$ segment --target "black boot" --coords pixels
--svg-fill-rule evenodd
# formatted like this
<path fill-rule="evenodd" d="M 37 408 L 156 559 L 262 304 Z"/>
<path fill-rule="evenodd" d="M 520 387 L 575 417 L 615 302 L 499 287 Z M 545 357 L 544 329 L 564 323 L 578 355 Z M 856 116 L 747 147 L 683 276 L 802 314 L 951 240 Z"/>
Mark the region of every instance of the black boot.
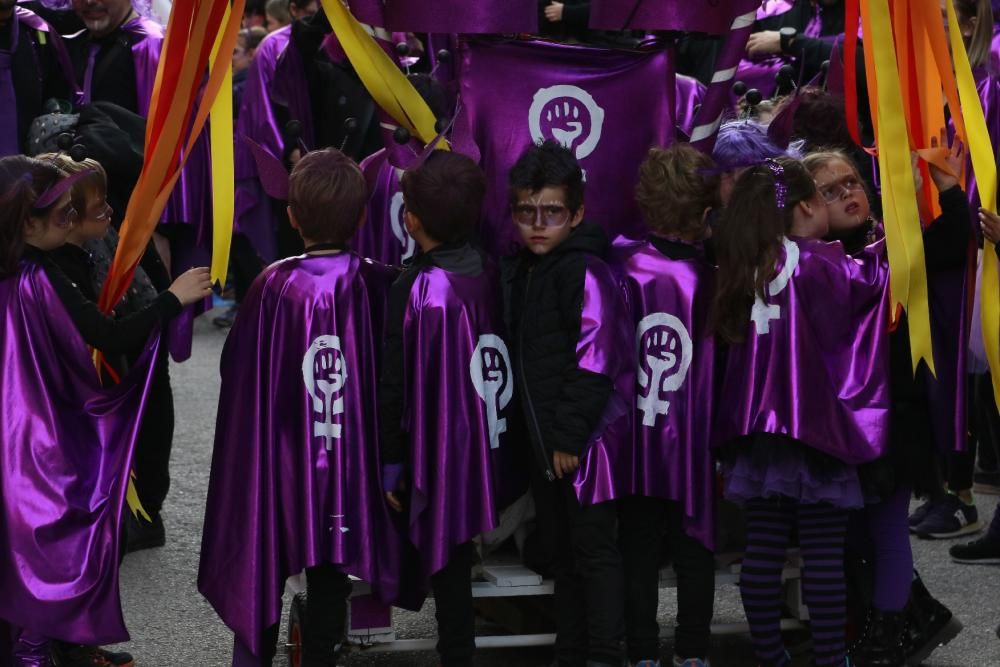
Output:
<path fill-rule="evenodd" d="M 885 612 L 872 608 L 868 613 L 864 631 L 860 642 L 851 652 L 851 664 L 857 667 L 903 667 L 905 658 L 903 648 L 904 624 L 904 614 L 900 612 Z"/>
<path fill-rule="evenodd" d="M 953 615 L 951 611 L 931 595 L 915 571 L 914 578 L 906 611 L 906 626 L 903 641 L 903 646 L 907 665 L 918 666 L 931 655 L 936 648 L 949 642 L 962 631 L 963 626 Z"/>

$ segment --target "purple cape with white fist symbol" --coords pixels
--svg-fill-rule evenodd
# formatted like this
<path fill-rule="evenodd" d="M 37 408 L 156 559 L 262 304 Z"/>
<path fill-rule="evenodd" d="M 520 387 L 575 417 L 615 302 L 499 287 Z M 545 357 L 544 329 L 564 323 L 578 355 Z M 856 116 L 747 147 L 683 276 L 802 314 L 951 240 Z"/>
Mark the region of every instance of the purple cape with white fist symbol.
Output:
<path fill-rule="evenodd" d="M 16 274 L 0 280 L 0 311 L 4 323 L 0 338 L 0 396 L 0 519 L 0 619 L 37 635 L 81 644 L 101 644 L 128 641 L 119 599 L 120 526 L 132 457 L 160 339 L 154 334 L 140 360 L 120 384 L 103 389 L 86 346 L 40 265 L 25 260 Z"/>
<path fill-rule="evenodd" d="M 636 494 L 675 501 L 684 509 L 684 530 L 711 550 L 715 547 L 715 479 L 711 445 L 715 345 L 709 330 L 709 319 L 714 286 L 715 270 L 700 251 L 689 259 L 670 259 L 648 242 L 631 242 L 619 239 L 614 246 L 611 263 L 623 284 L 635 333 L 634 338 L 637 354 L 637 390 L 633 418 Z"/>
<path fill-rule="evenodd" d="M 285 579 L 309 567 L 329 562 L 371 584 L 375 593 L 387 600 L 397 597 L 399 544 L 380 490 L 376 421 L 377 355 L 388 288 L 396 272 L 346 252 L 334 255 L 293 257 L 270 266 L 253 284 L 227 340 L 221 361 L 222 383 L 199 572 L 198 588 L 241 642 L 258 656 L 262 630 L 278 622 Z"/>
<path fill-rule="evenodd" d="M 509 351 L 504 341 L 496 269 L 489 265 L 477 276 L 462 275 L 434 267 L 423 270 L 412 285 L 403 320 L 404 395 L 403 426 L 409 445 L 410 500 L 407 520 L 409 537 L 420 556 L 419 571 L 423 579 L 445 567 L 452 548 L 498 526 L 498 514 L 522 475 L 513 465 L 512 447 L 504 444 L 514 387 Z"/>
<path fill-rule="evenodd" d="M 358 231 L 352 244 L 355 250 L 361 255 L 389 265 L 398 265 L 412 257 L 416 250 L 416 244 L 406 230 L 403 220 L 403 197 L 400 185 L 401 171 L 390 163 L 386 150 L 383 149 L 363 160 L 361 167 L 367 182 L 370 195 L 367 211 L 367 222 Z"/>
<path fill-rule="evenodd" d="M 250 146 L 244 138 L 250 139 L 280 162 L 285 150 L 283 131 L 275 115 L 271 97 L 271 90 L 279 57 L 285 51 L 290 38 L 291 26 L 286 26 L 269 34 L 260 44 L 249 68 L 235 129 L 235 164 L 236 174 L 235 209 L 235 228 L 249 237 L 258 254 L 266 261 L 273 261 L 277 255 L 275 232 L 277 222 L 270 199 L 261 183 L 261 177 Z"/>
<path fill-rule="evenodd" d="M 786 435 L 852 466 L 879 458 L 886 450 L 889 428 L 888 265 L 882 240 L 852 258 L 845 254 L 840 244 L 808 239 L 784 239 L 779 270 L 767 286 L 767 299 L 756 298 L 747 326 L 746 340 L 730 346 L 717 411 L 713 440 L 717 445 L 754 432 Z"/>
<path fill-rule="evenodd" d="M 635 393 L 635 365 L 630 343 L 633 334 L 619 280 L 606 263 L 595 256 L 589 256 L 585 270 L 580 332 L 576 351 L 578 368 L 602 375 L 612 380 L 613 390 L 601 419 L 580 460 L 580 466 L 574 480 L 578 500 L 584 505 L 597 504 L 635 493 L 635 486 L 631 424 L 632 404 Z"/>
<path fill-rule="evenodd" d="M 635 236 L 644 233 L 633 194 L 638 167 L 651 145 L 669 145 L 675 137 L 673 69 L 667 53 L 612 50 L 541 42 L 476 40 L 463 41 L 457 58 L 462 99 L 452 136 L 453 148 L 480 161 L 487 174 L 488 186 L 481 237 L 489 252 L 497 256 L 514 254 L 517 236 L 507 201 L 507 178 L 509 170 L 528 147 L 541 140 L 554 139 L 572 148 L 592 186 L 586 189 L 585 202 L 588 218 L 602 226 L 611 238 L 621 234 Z"/>

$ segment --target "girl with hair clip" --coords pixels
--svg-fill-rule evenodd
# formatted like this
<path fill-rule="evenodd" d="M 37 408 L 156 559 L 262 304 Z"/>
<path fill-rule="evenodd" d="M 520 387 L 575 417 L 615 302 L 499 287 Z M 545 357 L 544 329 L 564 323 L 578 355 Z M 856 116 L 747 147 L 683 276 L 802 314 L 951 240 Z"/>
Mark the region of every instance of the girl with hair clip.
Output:
<path fill-rule="evenodd" d="M 823 242 L 829 226 L 827 206 L 806 169 L 796 160 L 781 158 L 752 166 L 740 176 L 713 236 L 718 263 L 713 319 L 716 336 L 729 346 L 715 419 L 715 443 L 720 449 L 725 497 L 745 505 L 748 535 L 739 584 L 757 659 L 761 667 L 785 667 L 791 664 L 779 631 L 782 612 L 782 574 L 792 533 L 796 530 L 804 566 L 801 587 L 809 609 L 816 666 L 825 667 L 849 665 L 845 640 L 846 592 L 843 558 L 848 511 L 863 506 L 863 496 L 856 466 L 883 454 L 888 432 L 888 265 L 881 242 L 850 258 L 840 245 Z"/>
<path fill-rule="evenodd" d="M 922 496 L 940 493 L 943 448 L 936 447 L 926 367 L 913 373 L 908 328 L 903 320 L 889 335 L 890 430 L 886 455 L 859 468 L 867 505 L 852 517 L 850 548 L 853 554 L 872 567 L 872 591 L 861 596 L 871 602 L 859 641 L 851 651 L 857 665 L 890 667 L 924 660 L 935 648 L 957 636 L 963 626 L 945 606 L 932 597 L 914 571 L 907 518 L 911 494 Z M 848 254 L 863 253 L 867 245 L 884 234 L 871 215 L 869 198 L 857 168 L 848 155 L 837 151 L 821 151 L 809 155 L 803 160 L 828 208 L 830 231 L 826 238 L 842 242 Z M 925 259 L 929 288 L 942 273 L 964 268 L 970 239 L 968 204 L 956 178 L 931 164 L 930 173 L 937 187 L 942 214 L 924 232 Z M 965 147 L 957 141 L 946 158 L 954 173 L 959 173 L 965 162 Z"/>
<path fill-rule="evenodd" d="M 194 269 L 180 277 L 146 309 L 118 322 L 103 315 L 55 265 L 48 253 L 62 245 L 80 216 L 72 204 L 71 189 L 88 171 L 70 177 L 50 163 L 19 155 L 0 159 L 0 316 L 5 324 L 0 339 L 0 358 L 4 359 L 0 387 L 0 493 L 0 625 L 13 627 L 12 664 L 18 667 L 48 666 L 54 641 L 60 642 L 59 665 L 129 665 L 132 656 L 101 651 L 97 645 L 127 641 L 118 592 L 120 529 L 126 489 L 139 422 L 149 391 L 158 337 L 149 338 L 160 324 L 212 291 L 207 269 Z M 111 354 L 146 345 L 146 351 L 129 376 L 117 387 L 102 388 L 87 345 Z"/>

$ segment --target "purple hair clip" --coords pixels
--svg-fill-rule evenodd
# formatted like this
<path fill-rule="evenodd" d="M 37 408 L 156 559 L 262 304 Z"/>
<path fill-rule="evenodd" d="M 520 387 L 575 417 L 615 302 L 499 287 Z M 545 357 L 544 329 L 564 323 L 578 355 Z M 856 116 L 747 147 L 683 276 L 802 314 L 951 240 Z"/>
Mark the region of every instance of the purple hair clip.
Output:
<path fill-rule="evenodd" d="M 47 208 L 54 204 L 61 196 L 67 192 L 78 182 L 84 178 L 96 172 L 94 168 L 89 168 L 82 171 L 75 173 L 60 180 L 50 186 L 40 194 L 33 205 L 34 210 L 42 210 Z"/>
<path fill-rule="evenodd" d="M 775 203 L 779 210 L 784 210 L 786 205 L 788 188 L 784 176 L 784 167 L 775 160 L 769 158 L 762 163 L 769 169 L 773 176 L 775 181 Z"/>

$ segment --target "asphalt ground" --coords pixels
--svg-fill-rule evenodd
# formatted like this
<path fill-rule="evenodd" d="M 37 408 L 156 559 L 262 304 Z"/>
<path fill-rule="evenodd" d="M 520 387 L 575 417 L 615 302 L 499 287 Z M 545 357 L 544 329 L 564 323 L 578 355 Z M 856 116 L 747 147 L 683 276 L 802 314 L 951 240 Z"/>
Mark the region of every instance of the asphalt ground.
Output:
<path fill-rule="evenodd" d="M 125 617 L 133 640 L 121 648 L 132 652 L 141 667 L 175 667 L 185 665 L 215 667 L 231 664 L 232 635 L 196 590 L 196 578 L 219 387 L 218 364 L 226 333 L 212 327 L 208 316 L 197 320 L 192 360 L 171 368 L 177 416 L 172 465 L 172 486 L 163 512 L 168 538 L 166 547 L 127 555 L 121 571 L 121 587 Z M 1000 567 L 958 565 L 951 562 L 946 551 L 953 541 L 932 542 L 913 539 L 916 564 L 929 589 L 956 613 L 966 628 L 952 643 L 937 650 L 925 664 L 929 667 L 1000 667 L 1000 642 L 994 633 L 1000 618 Z M 547 649 L 496 649 L 479 651 L 476 664 L 485 667 L 511 667 L 545 665 L 552 657 Z M 745 635 L 719 637 L 713 641 L 712 664 L 716 667 L 754 666 L 749 638 Z M 438 664 L 434 652 L 385 654 L 363 653 L 351 656 L 346 663 L 351 666 L 429 666 Z M 396 612 L 393 624 L 399 638 L 429 638 L 434 636 L 433 602 L 428 602 L 420 613 Z M 716 623 L 738 623 L 744 620 L 736 586 L 726 585 L 716 591 Z M 670 625 L 676 606 L 672 590 L 661 593 L 661 624 Z M 977 501 L 984 520 L 988 521 L 998 498 L 981 495 Z M 288 664 L 284 652 L 280 650 L 276 665 Z M 669 657 L 669 642 L 664 648 L 664 655 Z"/>

